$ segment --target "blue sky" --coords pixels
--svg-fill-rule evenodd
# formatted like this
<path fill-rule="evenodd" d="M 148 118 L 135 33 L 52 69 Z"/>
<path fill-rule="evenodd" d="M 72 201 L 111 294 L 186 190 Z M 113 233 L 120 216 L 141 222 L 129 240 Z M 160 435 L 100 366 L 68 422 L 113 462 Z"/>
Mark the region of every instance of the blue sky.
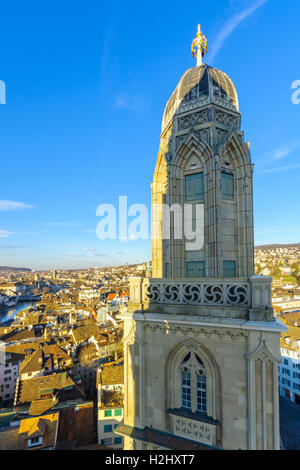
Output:
<path fill-rule="evenodd" d="M 117 204 L 119 195 L 128 195 L 128 204 L 137 203 L 150 204 L 150 185 L 157 156 L 162 115 L 166 103 L 185 70 L 196 64 L 189 50 L 199 22 L 208 40 L 207 63 L 224 71 L 231 77 L 237 87 L 245 139 L 251 143 L 252 160 L 255 164 L 254 192 L 256 244 L 300 242 L 300 219 L 299 215 L 300 191 L 300 106 L 292 103 L 292 83 L 300 78 L 299 18 L 300 0 L 218 0 L 214 2 L 200 1 L 189 6 L 180 1 L 117 1 L 113 2 L 53 0 L 49 1 L 7 2 L 1 6 L 0 53 L 0 79 L 6 83 L 6 105 L 0 105 L 1 138 L 0 235 L 0 265 L 22 266 L 40 269 L 83 267 L 140 262 L 151 258 L 151 242 L 142 240 L 126 242 L 97 239 L 95 232 L 97 223 L 96 208 L 101 203 Z"/>

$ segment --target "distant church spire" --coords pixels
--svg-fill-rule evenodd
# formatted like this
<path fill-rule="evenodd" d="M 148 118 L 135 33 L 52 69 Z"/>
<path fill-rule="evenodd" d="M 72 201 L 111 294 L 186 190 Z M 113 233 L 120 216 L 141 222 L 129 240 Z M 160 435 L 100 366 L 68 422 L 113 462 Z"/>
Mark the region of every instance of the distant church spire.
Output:
<path fill-rule="evenodd" d="M 199 66 L 203 64 L 202 59 L 207 51 L 207 40 L 203 33 L 201 31 L 201 27 L 199 23 L 198 25 L 198 29 L 196 37 L 193 41 L 191 47 L 192 55 L 193 57 L 197 57 L 197 66 Z"/>

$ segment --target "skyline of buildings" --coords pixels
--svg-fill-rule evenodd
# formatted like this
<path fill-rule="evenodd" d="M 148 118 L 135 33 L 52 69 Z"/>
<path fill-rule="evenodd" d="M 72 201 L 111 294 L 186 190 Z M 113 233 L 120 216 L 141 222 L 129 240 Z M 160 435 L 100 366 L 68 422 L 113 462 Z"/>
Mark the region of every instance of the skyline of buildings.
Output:
<path fill-rule="evenodd" d="M 299 78 L 298 23 L 299 1 L 291 0 L 284 7 L 276 0 L 219 1 L 217 10 L 209 3 L 202 4 L 200 11 L 182 18 L 180 2 L 174 2 L 171 10 L 165 5 L 159 5 L 159 18 L 155 1 L 146 6 L 149 29 L 139 19 L 139 4 L 131 2 L 128 10 L 121 2 L 103 6 L 92 0 L 89 9 L 83 10 L 72 6 L 72 19 L 66 3 L 63 7 L 54 2 L 46 17 L 43 5 L 37 4 L 31 16 L 20 1 L 17 12 L 8 4 L 2 7 L 6 22 L 0 33 L 2 65 L 0 79 L 6 82 L 6 104 L 0 105 L 2 172 L 3 177 L 0 205 L 0 264 L 45 269 L 65 268 L 143 262 L 151 259 L 151 241 L 99 241 L 95 234 L 97 223 L 96 209 L 101 202 L 117 205 L 119 195 L 127 195 L 129 204 L 142 203 L 150 210 L 150 175 L 160 132 L 161 115 L 170 91 L 184 71 L 194 65 L 188 49 L 195 22 L 204 23 L 208 42 L 208 57 L 213 65 L 229 73 L 239 85 L 239 96 L 246 141 L 250 141 L 254 164 L 255 244 L 299 242 L 300 232 L 299 221 L 296 217 L 299 197 L 299 149 L 298 126 L 300 109 L 293 97 L 297 91 L 293 86 Z M 279 42 L 278 31 L 285 40 Z M 14 24 L 14 36 L 9 32 Z M 123 48 L 116 47 L 121 41 Z"/>

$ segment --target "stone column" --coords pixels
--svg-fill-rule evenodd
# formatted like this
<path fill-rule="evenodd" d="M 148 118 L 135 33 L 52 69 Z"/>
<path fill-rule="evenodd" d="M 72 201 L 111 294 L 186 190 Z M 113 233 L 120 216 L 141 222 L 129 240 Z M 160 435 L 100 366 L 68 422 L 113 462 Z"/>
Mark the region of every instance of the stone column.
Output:
<path fill-rule="evenodd" d="M 255 350 L 246 357 L 247 361 L 248 377 L 248 446 L 249 450 L 279 450 L 279 419 L 277 367 L 280 360 L 271 353 L 266 344 L 266 340 L 261 337 L 258 345 Z M 268 438 L 267 417 L 271 414 L 268 404 L 268 395 L 272 402 L 272 409 L 273 435 L 272 444 L 268 444 Z M 266 366 L 271 363 L 271 368 Z"/>

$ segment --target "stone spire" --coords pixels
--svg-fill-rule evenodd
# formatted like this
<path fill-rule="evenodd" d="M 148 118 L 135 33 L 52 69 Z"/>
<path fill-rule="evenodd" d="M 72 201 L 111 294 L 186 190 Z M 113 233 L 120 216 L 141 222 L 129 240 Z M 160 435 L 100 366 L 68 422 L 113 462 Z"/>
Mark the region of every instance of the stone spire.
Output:
<path fill-rule="evenodd" d="M 197 57 L 197 66 L 201 66 L 203 62 L 202 63 L 202 59 L 207 51 L 207 41 L 206 37 L 202 34 L 200 24 L 198 24 L 198 29 L 196 37 L 193 41 L 191 47 L 192 55 L 193 57 Z"/>

